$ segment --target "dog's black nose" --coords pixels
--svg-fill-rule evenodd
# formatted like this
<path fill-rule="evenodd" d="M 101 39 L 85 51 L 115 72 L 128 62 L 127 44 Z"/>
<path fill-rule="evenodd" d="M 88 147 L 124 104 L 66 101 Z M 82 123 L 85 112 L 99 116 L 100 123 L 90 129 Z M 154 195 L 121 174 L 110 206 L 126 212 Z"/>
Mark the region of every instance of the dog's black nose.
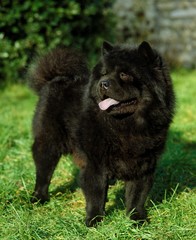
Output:
<path fill-rule="evenodd" d="M 100 87 L 106 90 L 109 88 L 110 84 L 109 80 L 104 80 L 100 82 Z"/>

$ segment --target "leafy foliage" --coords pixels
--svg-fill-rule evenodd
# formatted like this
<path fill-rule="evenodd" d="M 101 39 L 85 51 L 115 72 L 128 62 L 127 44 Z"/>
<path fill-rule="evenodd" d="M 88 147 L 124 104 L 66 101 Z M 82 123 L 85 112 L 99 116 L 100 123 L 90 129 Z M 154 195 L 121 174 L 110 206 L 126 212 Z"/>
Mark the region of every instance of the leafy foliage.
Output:
<path fill-rule="evenodd" d="M 82 1 L 72 0 L 59 1 L 51 0 L 49 1 L 29 0 L 22 2 L 15 0 L 11 1 L 7 0 L 3 0 L 0 6 L 0 33 L 0 65 L 1 71 L 0 78 L 4 80 L 16 79 L 20 78 L 23 74 L 25 66 L 36 52 L 55 47 L 58 45 L 64 45 L 79 48 L 88 56 L 95 56 L 99 50 L 102 40 L 106 38 L 109 41 L 112 37 L 112 26 L 114 23 L 110 8 L 114 0 L 103 0 L 99 1 L 95 0 L 80 0 Z"/>

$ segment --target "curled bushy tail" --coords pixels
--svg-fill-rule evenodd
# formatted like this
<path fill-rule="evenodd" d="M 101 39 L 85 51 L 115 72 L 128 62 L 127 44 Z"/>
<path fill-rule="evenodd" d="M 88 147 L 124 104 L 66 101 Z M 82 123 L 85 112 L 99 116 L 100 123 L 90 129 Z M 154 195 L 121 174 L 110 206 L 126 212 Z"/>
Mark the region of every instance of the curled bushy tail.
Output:
<path fill-rule="evenodd" d="M 27 74 L 29 81 L 29 86 L 33 89 L 39 94 L 44 85 L 53 80 L 57 78 L 63 79 L 66 83 L 68 85 L 74 82 L 80 82 L 84 83 L 88 80 L 89 74 L 88 68 L 84 57 L 79 53 L 69 49 L 60 47 L 54 49 L 46 54 L 42 56 L 37 58 L 31 65 Z"/>

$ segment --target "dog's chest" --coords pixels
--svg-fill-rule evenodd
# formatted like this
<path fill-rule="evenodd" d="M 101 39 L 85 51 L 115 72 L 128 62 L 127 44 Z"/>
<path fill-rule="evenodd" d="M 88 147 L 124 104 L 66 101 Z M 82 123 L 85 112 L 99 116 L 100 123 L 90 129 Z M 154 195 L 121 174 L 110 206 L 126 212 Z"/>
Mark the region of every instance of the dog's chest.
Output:
<path fill-rule="evenodd" d="M 107 167 L 110 174 L 115 176 L 116 178 L 126 180 L 137 178 L 146 173 L 153 167 L 154 163 L 154 159 L 152 158 L 153 146 L 154 145 L 152 141 L 151 142 L 149 138 L 136 137 L 138 138 L 133 137 L 129 137 L 125 138 L 126 137 L 123 138 L 115 139 L 108 150 L 107 163 Z"/>

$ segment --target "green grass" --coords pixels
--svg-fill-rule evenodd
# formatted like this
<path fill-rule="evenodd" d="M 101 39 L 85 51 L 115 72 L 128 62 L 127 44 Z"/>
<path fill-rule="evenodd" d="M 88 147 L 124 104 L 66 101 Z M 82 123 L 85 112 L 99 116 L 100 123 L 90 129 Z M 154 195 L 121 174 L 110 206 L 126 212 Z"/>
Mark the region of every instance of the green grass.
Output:
<path fill-rule="evenodd" d="M 106 207 L 106 216 L 103 222 L 96 228 L 86 228 L 84 224 L 85 212 L 84 198 L 76 180 L 78 171 L 71 161 L 71 157 L 62 158 L 55 172 L 50 189 L 51 195 L 51 201 L 42 207 L 37 204 L 32 205 L 29 201 L 29 196 L 33 189 L 35 177 L 35 170 L 31 155 L 32 136 L 31 131 L 31 123 L 34 109 L 37 99 L 30 90 L 24 86 L 18 85 L 12 85 L 0 90 L 0 213 L 0 239 L 7 240 L 19 239 L 23 240 L 30 239 L 36 240 L 41 239 L 53 240 L 70 239 L 85 239 L 94 240 L 114 239 L 154 240 L 169 239 L 174 240 L 180 239 L 191 240 L 196 239 L 195 215 L 196 203 L 195 179 L 196 167 L 196 110 L 195 106 L 196 86 L 196 71 L 181 71 L 172 72 L 177 98 L 177 109 L 175 118 L 170 130 L 166 150 L 157 168 L 155 183 L 147 204 L 150 220 L 150 224 L 145 224 L 139 228 L 125 216 L 123 197 L 123 183 L 119 181 L 115 186 L 111 186 L 109 190 L 109 201 Z"/>

